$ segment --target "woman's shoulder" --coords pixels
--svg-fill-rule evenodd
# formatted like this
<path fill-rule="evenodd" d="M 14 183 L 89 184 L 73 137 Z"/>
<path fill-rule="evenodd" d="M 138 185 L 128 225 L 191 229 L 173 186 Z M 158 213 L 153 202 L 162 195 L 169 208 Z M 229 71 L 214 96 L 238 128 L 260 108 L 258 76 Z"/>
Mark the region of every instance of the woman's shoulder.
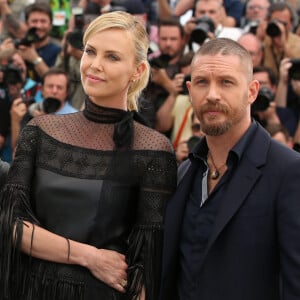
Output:
<path fill-rule="evenodd" d="M 154 129 L 143 125 L 138 123 L 136 123 L 135 129 L 134 144 L 134 148 L 140 150 L 149 150 L 164 151 L 173 153 L 174 151 L 172 145 L 170 141 L 166 136 Z"/>
<path fill-rule="evenodd" d="M 53 126 L 57 127 L 57 125 L 67 124 L 70 122 L 76 122 L 77 116 L 81 113 L 74 112 L 76 113 L 60 114 L 48 114 L 37 116 L 32 119 L 28 122 L 28 126 L 29 125 L 37 126 L 43 128 L 48 126 L 52 127 Z"/>

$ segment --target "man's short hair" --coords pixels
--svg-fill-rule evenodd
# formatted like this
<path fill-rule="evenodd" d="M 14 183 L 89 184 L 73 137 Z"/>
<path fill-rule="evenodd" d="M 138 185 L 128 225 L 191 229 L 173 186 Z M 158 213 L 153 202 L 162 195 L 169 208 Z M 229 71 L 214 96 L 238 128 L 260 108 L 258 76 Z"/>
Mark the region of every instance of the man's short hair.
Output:
<path fill-rule="evenodd" d="M 25 21 L 27 22 L 31 13 L 36 12 L 44 13 L 45 14 L 49 16 L 51 24 L 52 22 L 53 16 L 52 12 L 51 7 L 48 3 L 44 3 L 45 2 L 41 3 L 34 3 L 27 6 L 26 5 L 25 12 Z"/>

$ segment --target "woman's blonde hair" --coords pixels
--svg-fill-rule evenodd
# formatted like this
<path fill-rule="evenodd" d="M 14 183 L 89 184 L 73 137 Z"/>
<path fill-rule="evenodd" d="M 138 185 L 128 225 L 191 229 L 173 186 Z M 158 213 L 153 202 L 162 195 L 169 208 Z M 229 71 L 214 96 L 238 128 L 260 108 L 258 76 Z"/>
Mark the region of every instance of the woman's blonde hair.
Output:
<path fill-rule="evenodd" d="M 144 63 L 146 67 L 141 77 L 137 79 L 130 84 L 127 96 L 127 110 L 138 110 L 137 101 L 143 89 L 147 86 L 150 74 L 150 68 L 147 57 L 149 45 L 148 35 L 144 27 L 137 18 L 130 14 L 122 11 L 114 11 L 116 12 L 105 13 L 98 17 L 90 23 L 87 29 L 84 34 L 83 39 L 83 44 L 85 45 L 90 37 L 96 33 L 109 29 L 115 28 L 123 30 L 130 32 L 134 43 L 135 51 L 135 61 L 137 65 Z"/>

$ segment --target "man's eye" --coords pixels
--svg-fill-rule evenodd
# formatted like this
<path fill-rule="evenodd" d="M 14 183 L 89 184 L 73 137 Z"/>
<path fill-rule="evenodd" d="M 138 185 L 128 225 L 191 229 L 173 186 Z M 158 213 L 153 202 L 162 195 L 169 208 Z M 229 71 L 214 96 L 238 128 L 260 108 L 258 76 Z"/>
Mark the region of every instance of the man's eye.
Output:
<path fill-rule="evenodd" d="M 231 85 L 232 83 L 232 81 L 228 80 L 223 80 L 223 84 L 227 85 Z"/>
<path fill-rule="evenodd" d="M 207 80 L 205 79 L 198 79 L 197 81 L 196 79 L 196 84 L 206 84 L 207 82 Z"/>

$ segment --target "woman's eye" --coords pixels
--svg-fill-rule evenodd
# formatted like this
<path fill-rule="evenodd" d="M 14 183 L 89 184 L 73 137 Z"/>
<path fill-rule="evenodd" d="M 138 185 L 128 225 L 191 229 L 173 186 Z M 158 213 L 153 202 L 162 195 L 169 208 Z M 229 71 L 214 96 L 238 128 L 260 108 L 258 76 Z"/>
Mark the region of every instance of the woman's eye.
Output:
<path fill-rule="evenodd" d="M 84 49 L 85 53 L 89 55 L 94 54 L 94 51 L 91 49 L 85 49 L 85 51 Z"/>
<path fill-rule="evenodd" d="M 109 54 L 108 57 L 110 60 L 117 61 L 119 60 L 119 57 L 118 56 L 113 54 Z"/>

